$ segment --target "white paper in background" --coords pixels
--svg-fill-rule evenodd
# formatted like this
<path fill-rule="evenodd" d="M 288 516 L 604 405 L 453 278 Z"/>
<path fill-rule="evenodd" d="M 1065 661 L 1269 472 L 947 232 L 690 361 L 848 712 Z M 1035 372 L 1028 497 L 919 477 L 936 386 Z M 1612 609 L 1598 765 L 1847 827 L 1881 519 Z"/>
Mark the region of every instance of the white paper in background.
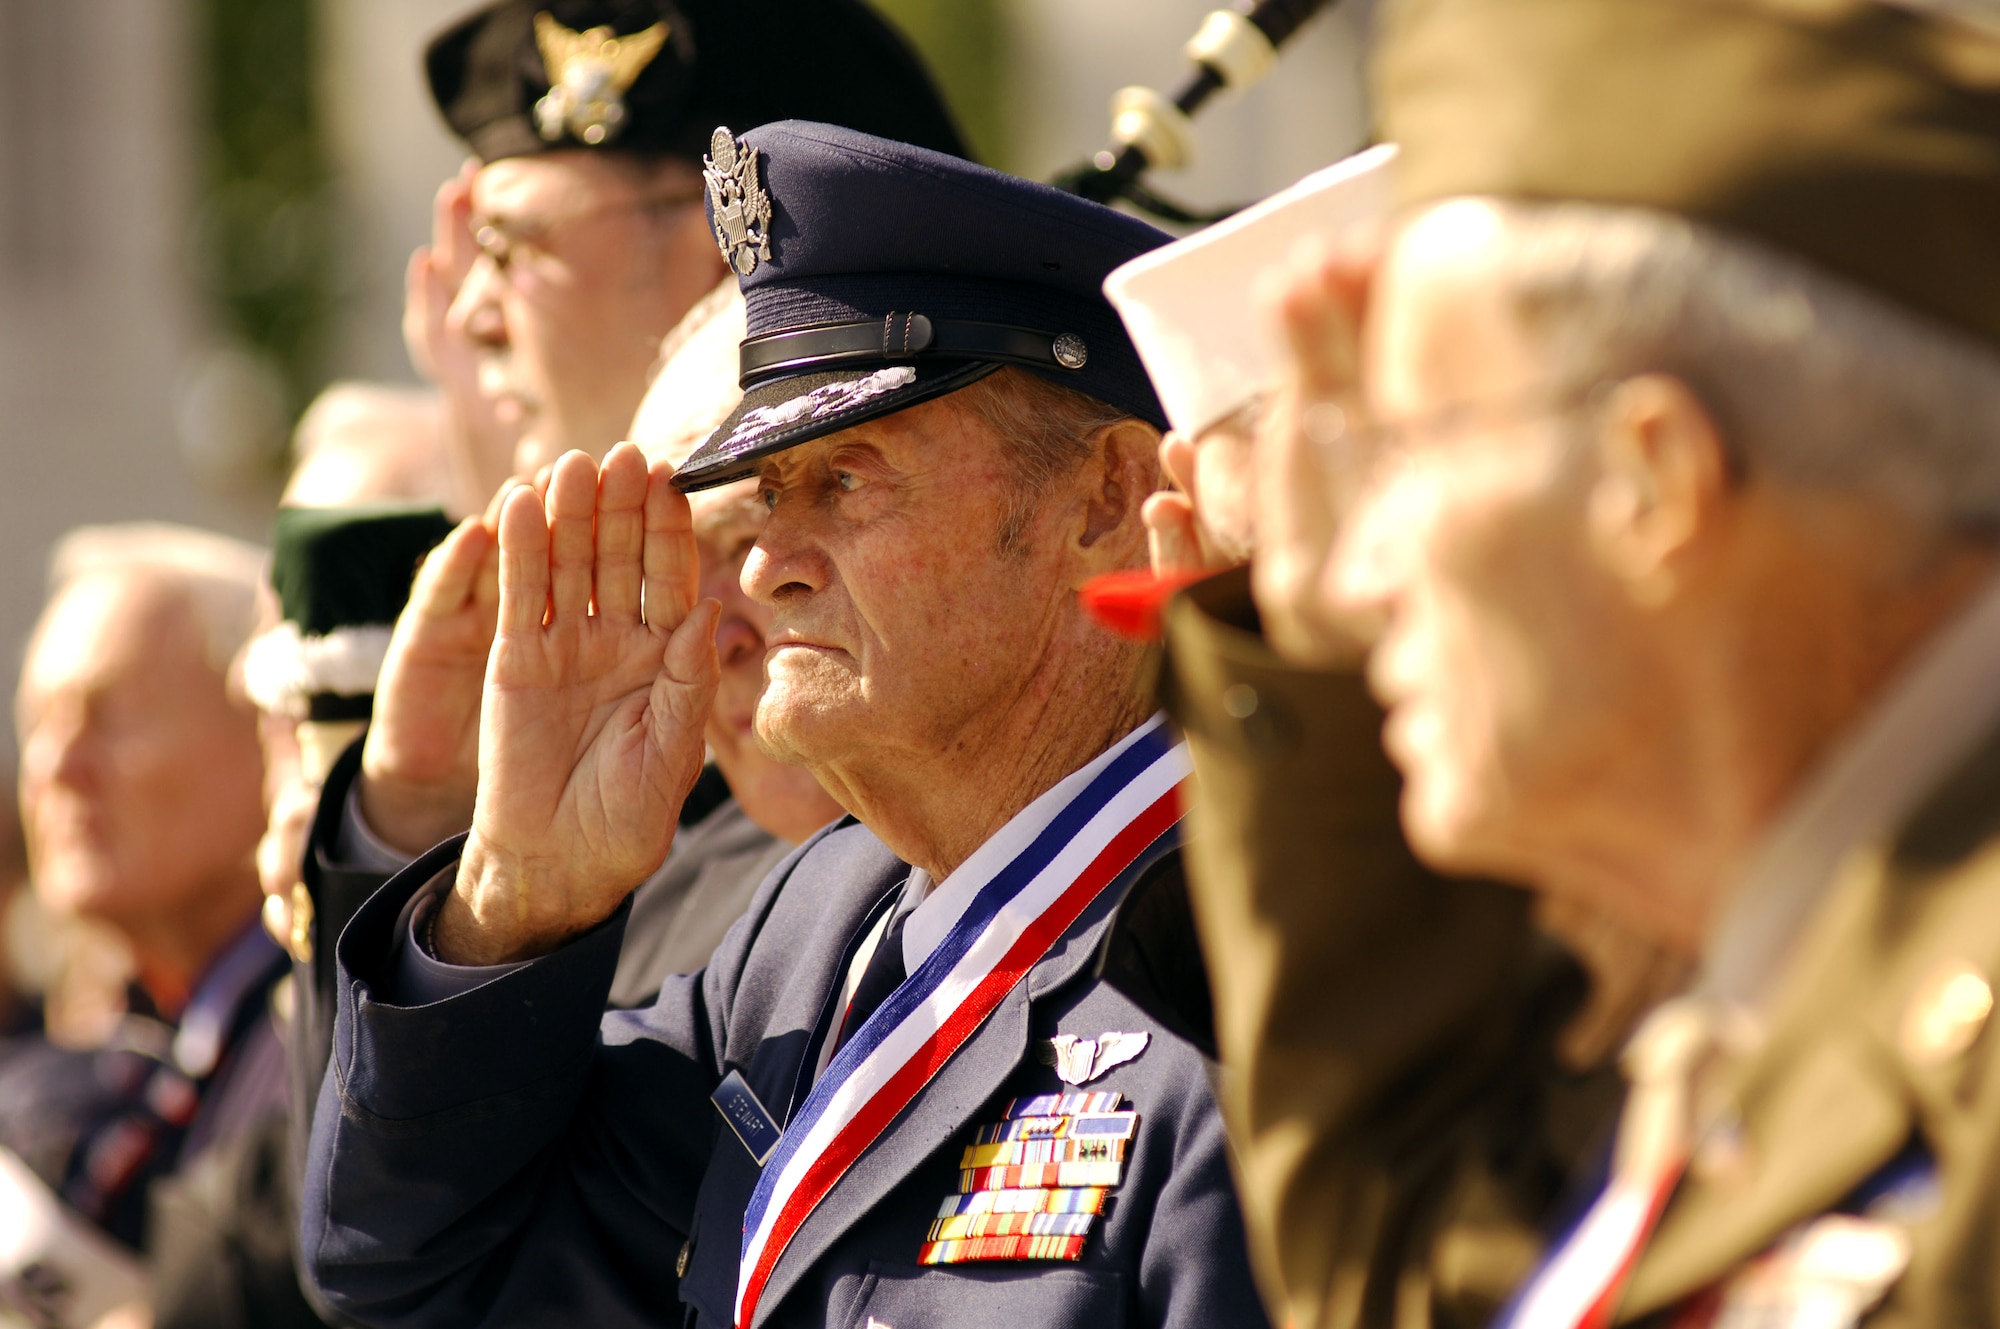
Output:
<path fill-rule="evenodd" d="M 26 1164 L 10 1151 L 0 1147 L 0 1325 L 8 1329 L 87 1329 L 106 1313 L 124 1304 L 149 1301 L 150 1291 L 144 1269 L 133 1255 L 67 1206 Z"/>

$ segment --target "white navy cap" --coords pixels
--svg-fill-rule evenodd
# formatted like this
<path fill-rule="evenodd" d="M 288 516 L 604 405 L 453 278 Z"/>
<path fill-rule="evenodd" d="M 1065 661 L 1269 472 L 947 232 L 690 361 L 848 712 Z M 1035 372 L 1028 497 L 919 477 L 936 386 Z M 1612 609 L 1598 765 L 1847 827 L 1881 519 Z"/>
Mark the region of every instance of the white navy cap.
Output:
<path fill-rule="evenodd" d="M 1360 222 L 1387 217 L 1395 205 L 1392 170 L 1396 155 L 1394 145 L 1379 145 L 1317 172 L 1272 197 L 1212 227 L 1138 257 L 1109 273 L 1104 292 L 1121 316 L 1174 430 L 1191 437 L 1245 406 L 1275 382 L 1280 362 L 1274 335 L 1263 327 L 1251 296 L 1258 273 L 1283 259 L 1298 240 L 1312 233 L 1337 233 Z"/>

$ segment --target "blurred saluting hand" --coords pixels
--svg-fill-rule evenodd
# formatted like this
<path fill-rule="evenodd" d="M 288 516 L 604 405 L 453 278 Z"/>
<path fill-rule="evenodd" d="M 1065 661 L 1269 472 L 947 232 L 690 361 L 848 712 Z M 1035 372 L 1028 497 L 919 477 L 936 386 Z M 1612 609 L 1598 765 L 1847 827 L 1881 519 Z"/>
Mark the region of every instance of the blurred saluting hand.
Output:
<path fill-rule="evenodd" d="M 702 768 L 704 730 L 719 676 L 713 636 L 720 605 L 697 600 L 699 568 L 688 503 L 671 485 L 671 467 L 649 466 L 637 448 L 621 442 L 599 467 L 578 451 L 557 461 L 544 498 L 525 485 L 508 493 L 499 513 L 499 618 L 481 705 L 477 794 L 473 823 L 454 890 L 440 910 L 434 936 L 440 958 L 459 964 L 487 964 L 532 957 L 601 922 L 665 859 L 684 799 Z"/>
<path fill-rule="evenodd" d="M 413 251 L 407 268 L 403 331 L 407 352 L 418 373 L 439 387 L 445 408 L 447 440 L 464 510 L 478 508 L 511 473 L 519 431 L 518 421 L 502 418 L 495 400 L 480 390 L 482 348 L 463 317 L 453 319 L 454 304 L 480 252 L 472 229 L 472 190 L 479 162 L 469 159 L 457 175 L 440 186 L 434 200 L 432 242 Z"/>
<path fill-rule="evenodd" d="M 504 489 L 485 516 L 466 519 L 427 557 L 414 582 L 409 602 L 399 617 L 378 683 L 371 724 L 364 746 L 359 793 L 362 815 L 371 830 L 391 847 L 414 856 L 469 827 L 476 792 L 480 701 L 499 606 L 498 543 L 494 529 Z"/>
<path fill-rule="evenodd" d="M 1351 665 L 1374 634 L 1372 626 L 1354 621 L 1338 611 L 1326 579 L 1331 556 L 1354 485 L 1364 483 L 1369 464 L 1369 432 L 1360 379 L 1361 332 L 1374 259 L 1330 253 L 1323 246 L 1304 247 L 1264 296 L 1290 355 L 1286 381 L 1270 402 L 1258 428 L 1255 472 L 1257 552 L 1252 571 L 1253 591 L 1272 647 L 1295 663 L 1312 666 Z"/>

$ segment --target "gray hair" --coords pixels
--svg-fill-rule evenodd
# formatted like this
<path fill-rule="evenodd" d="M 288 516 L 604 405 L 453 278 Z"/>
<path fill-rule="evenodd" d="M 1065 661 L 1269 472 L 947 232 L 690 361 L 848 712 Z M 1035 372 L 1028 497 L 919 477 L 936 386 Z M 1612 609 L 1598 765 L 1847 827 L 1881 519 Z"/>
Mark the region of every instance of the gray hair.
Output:
<path fill-rule="evenodd" d="M 1004 442 L 1012 489 L 999 534 L 999 549 L 1004 553 L 1017 552 L 1039 508 L 1039 500 L 1052 486 L 1074 474 L 1092 455 L 1093 442 L 1098 432 L 1133 416 L 1130 412 L 1010 365 L 959 390 L 953 398 L 976 414 Z"/>
<path fill-rule="evenodd" d="M 267 560 L 264 550 L 248 543 L 198 529 L 164 523 L 133 523 L 79 527 L 62 536 L 51 553 L 49 567 L 49 597 L 51 601 L 73 584 L 91 578 L 110 576 L 149 581 L 185 595 L 197 618 L 208 661 L 223 674 L 257 627 L 260 589 Z"/>
<path fill-rule="evenodd" d="M 1805 486 L 1866 491 L 1901 505 L 1924 520 L 1989 535 L 2000 531 L 2000 353 L 1784 254 L 1678 217 L 1646 210 L 1575 203 L 1536 204 L 1492 203 L 1500 224 L 1496 241 L 1501 281 L 1529 333 L 1552 358 L 1559 390 L 1584 392 L 1596 383 L 1647 371 L 1670 373 L 1688 383 L 1716 417 L 1739 470 Z"/>

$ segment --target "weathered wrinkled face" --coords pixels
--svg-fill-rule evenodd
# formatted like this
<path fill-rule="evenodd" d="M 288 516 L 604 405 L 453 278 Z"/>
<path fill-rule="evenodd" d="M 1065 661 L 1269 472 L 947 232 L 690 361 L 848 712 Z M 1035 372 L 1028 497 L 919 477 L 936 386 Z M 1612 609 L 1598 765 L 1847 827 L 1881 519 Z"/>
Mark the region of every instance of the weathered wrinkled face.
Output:
<path fill-rule="evenodd" d="M 484 350 L 480 385 L 505 418 L 523 428 L 513 472 L 526 476 L 573 447 L 600 458 L 620 439 L 640 402 L 661 337 L 720 279 L 724 269 L 704 216 L 699 172 L 690 164 L 666 162 L 650 175 L 579 150 L 494 161 L 481 168 L 473 185 L 472 227 L 482 253 L 462 286 L 451 313 L 452 324 Z"/>
<path fill-rule="evenodd" d="M 744 568 L 744 587 L 771 610 L 766 687 L 757 710 L 756 731 L 769 749 L 784 759 L 815 765 L 871 760 L 911 768 L 969 743 L 1025 701 L 1023 691 L 1075 620 L 1068 547 L 1052 514 L 1037 520 L 1016 547 L 1003 552 L 999 538 L 1015 493 L 1000 439 L 980 417 L 947 396 L 780 453 L 766 462 L 758 482 L 770 517 Z"/>
<path fill-rule="evenodd" d="M 181 598 L 135 578 L 102 575 L 80 580 L 62 592 L 46 612 L 30 651 L 16 708 L 22 752 L 21 805 L 36 889 L 50 908 L 133 930 L 177 911 L 201 909 L 203 894 L 246 866 L 264 828 L 258 736 L 254 712 L 229 700 L 224 674 L 208 660 L 192 608 Z"/>
<path fill-rule="evenodd" d="M 1602 812 L 1607 781 L 1645 703 L 1617 595 L 1590 545 L 1588 482 L 1576 445 L 1584 418 L 1576 402 L 1555 400 L 1537 354 L 1493 284 L 1490 268 L 1491 214 L 1468 202 L 1436 209 L 1405 228 L 1378 277 L 1371 303 L 1364 382 L 1373 421 L 1384 428 L 1357 468 L 1360 486 L 1333 556 L 1330 583 L 1346 610 L 1381 618 L 1386 627 L 1370 659 L 1370 682 L 1390 711 L 1385 743 L 1407 778 L 1404 821 L 1419 849 L 1447 866 L 1533 878 L 1574 821 Z"/>

